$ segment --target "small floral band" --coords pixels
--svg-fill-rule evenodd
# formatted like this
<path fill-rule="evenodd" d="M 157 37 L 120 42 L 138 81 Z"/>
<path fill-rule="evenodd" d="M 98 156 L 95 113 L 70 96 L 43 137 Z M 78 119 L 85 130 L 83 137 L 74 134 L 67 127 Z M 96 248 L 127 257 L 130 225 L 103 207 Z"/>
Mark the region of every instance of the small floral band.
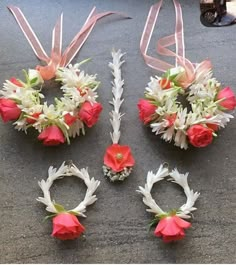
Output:
<path fill-rule="evenodd" d="M 80 170 L 72 163 L 67 164 L 63 162 L 59 169 L 54 168 L 51 166 L 48 171 L 48 176 L 47 180 L 42 180 L 38 183 L 43 192 L 44 197 L 38 197 L 36 200 L 46 205 L 46 210 L 52 214 L 46 217 L 48 218 L 53 218 L 53 229 L 52 236 L 53 236 L 62 240 L 73 239 L 78 237 L 85 231 L 85 227 L 79 222 L 76 216 L 87 217 L 84 215 L 87 206 L 92 204 L 98 199 L 94 193 L 100 184 L 100 181 L 98 181 L 93 178 L 90 179 L 87 169 L 84 168 Z M 66 176 L 75 176 L 83 180 L 86 186 L 87 186 L 87 190 L 83 201 L 76 207 L 70 210 L 66 210 L 62 205 L 58 204 L 51 200 L 50 189 L 52 185 L 55 180 L 62 178 Z"/>
<path fill-rule="evenodd" d="M 151 226 L 157 224 L 154 234 L 158 237 L 162 237 L 163 241 L 167 243 L 170 242 L 182 239 L 185 235 L 184 229 L 190 228 L 191 224 L 181 218 L 187 219 L 191 218 L 190 212 L 197 210 L 194 206 L 195 203 L 200 194 L 190 189 L 187 181 L 188 173 L 184 174 L 180 174 L 176 168 L 170 172 L 165 166 L 161 164 L 156 174 L 151 171 L 149 171 L 147 175 L 147 179 L 146 183 L 144 187 L 139 187 L 138 192 L 143 195 L 143 203 L 149 207 L 147 211 L 155 214 L 155 219 L 151 222 Z M 187 198 L 187 202 L 177 209 L 172 209 L 167 212 L 163 211 L 157 204 L 153 198 L 151 194 L 152 189 L 154 184 L 168 177 L 169 181 L 176 183 L 182 187 Z"/>

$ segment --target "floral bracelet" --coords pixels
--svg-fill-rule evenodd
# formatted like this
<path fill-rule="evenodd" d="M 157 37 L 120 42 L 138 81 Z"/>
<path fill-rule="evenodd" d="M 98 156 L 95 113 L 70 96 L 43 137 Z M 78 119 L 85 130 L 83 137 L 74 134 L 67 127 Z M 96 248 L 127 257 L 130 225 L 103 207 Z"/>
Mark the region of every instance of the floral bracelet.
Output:
<path fill-rule="evenodd" d="M 52 236 L 62 240 L 73 239 L 78 238 L 85 231 L 85 227 L 80 223 L 76 216 L 87 217 L 83 214 L 86 212 L 86 207 L 94 203 L 98 199 L 94 193 L 100 184 L 101 182 L 89 177 L 88 170 L 84 168 L 80 170 L 74 164 L 70 162 L 67 165 L 64 161 L 59 169 L 54 168 L 51 166 L 48 171 L 48 176 L 47 180 L 42 180 L 38 183 L 40 187 L 43 192 L 43 197 L 38 197 L 36 200 L 46 205 L 46 210 L 52 214 L 45 218 L 52 218 L 53 226 Z M 78 206 L 70 210 L 65 210 L 65 208 L 51 199 L 50 190 L 52 185 L 55 180 L 62 178 L 66 176 L 75 176 L 83 180 L 85 185 L 87 186 L 87 190 L 84 198 L 82 202 L 80 202 Z"/>
<path fill-rule="evenodd" d="M 177 169 L 170 171 L 164 165 L 160 165 L 160 166 L 156 174 L 151 171 L 148 172 L 147 177 L 146 183 L 144 187 L 140 186 L 138 192 L 143 195 L 143 203 L 149 207 L 147 211 L 155 214 L 155 218 L 150 225 L 152 226 L 158 224 L 154 232 L 155 236 L 162 237 L 163 241 L 167 243 L 170 242 L 182 239 L 185 235 L 184 229 L 190 228 L 191 223 L 182 219 L 187 219 L 191 218 L 191 212 L 197 210 L 194 205 L 200 194 L 190 189 L 187 181 L 188 173 L 184 174 L 180 174 Z M 182 187 L 187 198 L 187 202 L 177 209 L 171 209 L 167 212 L 161 209 L 157 204 L 153 198 L 151 194 L 152 189 L 154 184 L 162 180 L 168 177 L 168 180 L 177 184 Z"/>

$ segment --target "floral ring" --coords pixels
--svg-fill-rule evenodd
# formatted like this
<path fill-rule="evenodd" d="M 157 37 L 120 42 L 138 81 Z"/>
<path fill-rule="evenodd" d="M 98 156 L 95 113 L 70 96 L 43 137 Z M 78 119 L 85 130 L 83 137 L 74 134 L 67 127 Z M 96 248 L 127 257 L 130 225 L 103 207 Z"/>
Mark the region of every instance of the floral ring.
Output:
<path fill-rule="evenodd" d="M 0 115 L 4 122 L 13 121 L 16 129 L 26 131 L 31 127 L 39 131 L 38 139 L 43 141 L 43 145 L 58 145 L 65 142 L 70 143 L 70 137 L 75 137 L 85 133 L 85 126 L 92 127 L 97 121 L 102 110 L 101 104 L 96 102 L 97 95 L 96 90 L 100 83 L 96 79 L 96 75 L 89 75 L 79 70 L 79 66 L 87 60 L 73 66 L 57 68 L 55 80 L 61 82 L 62 86 L 60 88 L 63 92 L 63 96 L 59 99 L 55 98 L 55 103 L 48 106 L 47 102 L 41 105 L 41 100 L 44 96 L 41 91 L 44 81 L 39 71 L 30 69 L 27 74 L 24 70 L 26 81 L 24 82 L 15 78 L 6 81 L 2 90 L 0 90 Z"/>
<path fill-rule="evenodd" d="M 195 202 L 200 195 L 201 194 L 190 189 L 187 181 L 188 173 L 184 174 L 180 174 L 177 169 L 172 170 L 171 172 L 165 167 L 162 164 L 155 175 L 152 171 L 148 171 L 147 177 L 147 181 L 144 187 L 139 187 L 139 191 L 143 196 L 143 203 L 150 208 L 146 210 L 155 214 L 155 219 L 151 222 L 150 226 L 158 224 L 154 232 L 155 236 L 162 237 L 163 241 L 167 243 L 173 241 L 182 239 L 185 235 L 184 229 L 188 229 L 192 224 L 182 219 L 182 218 L 186 219 L 191 218 L 190 212 L 198 209 L 194 207 Z M 174 182 L 182 187 L 187 198 L 187 202 L 177 209 L 172 209 L 168 212 L 163 211 L 157 204 L 152 197 L 151 192 L 154 184 L 162 180 L 167 177 L 171 177 L 167 180 Z"/>
<path fill-rule="evenodd" d="M 46 205 L 46 210 L 52 214 L 45 218 L 53 218 L 53 231 L 51 235 L 62 240 L 70 239 L 74 239 L 78 237 L 85 231 L 85 227 L 79 222 L 76 216 L 80 216 L 85 217 L 84 212 L 86 212 L 86 207 L 94 203 L 97 199 L 96 195 L 93 195 L 96 190 L 100 184 L 100 181 L 98 181 L 93 178 L 90 179 L 87 169 L 84 168 L 80 170 L 73 164 L 71 163 L 67 165 L 63 162 L 59 169 L 54 168 L 51 166 L 48 171 L 48 177 L 46 181 L 42 180 L 38 183 L 43 192 L 44 196 L 42 197 L 38 197 L 36 200 Z M 65 210 L 62 205 L 58 204 L 51 200 L 50 189 L 52 185 L 55 180 L 63 178 L 65 176 L 75 176 L 83 180 L 86 186 L 87 186 L 87 190 L 83 201 L 76 207 L 70 210 Z"/>
<path fill-rule="evenodd" d="M 155 134 L 162 134 L 161 138 L 168 142 L 174 141 L 175 145 L 184 149 L 188 149 L 188 143 L 196 147 L 204 147 L 210 144 L 213 140 L 213 136 L 216 136 L 216 131 L 221 127 L 223 127 L 234 117 L 229 113 L 236 108 L 236 99 L 232 90 L 228 87 L 222 89 L 220 84 L 214 77 L 213 79 L 211 70 L 205 71 L 199 71 L 193 83 L 187 89 L 182 82 L 186 73 L 182 67 L 177 67 L 169 70 L 161 77 L 152 78 L 146 89 L 145 96 L 146 99 L 141 99 L 138 104 L 140 118 L 144 124 L 149 124 Z M 179 100 L 180 94 L 185 96 L 191 108 L 191 112 L 184 107 Z"/>

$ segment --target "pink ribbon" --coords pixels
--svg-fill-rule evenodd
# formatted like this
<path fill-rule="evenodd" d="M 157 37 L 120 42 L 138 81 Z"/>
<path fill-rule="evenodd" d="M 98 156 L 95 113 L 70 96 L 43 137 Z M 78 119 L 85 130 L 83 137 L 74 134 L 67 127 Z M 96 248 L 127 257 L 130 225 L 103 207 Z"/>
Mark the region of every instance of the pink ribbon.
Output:
<path fill-rule="evenodd" d="M 54 77 L 56 70 L 60 67 L 67 66 L 73 59 L 79 51 L 82 46 L 88 37 L 93 28 L 98 20 L 106 16 L 113 14 L 117 14 L 129 19 L 127 16 L 117 12 L 113 12 L 109 11 L 98 14 L 96 14 L 95 10 L 96 8 L 94 7 L 88 17 L 85 23 L 81 29 L 76 35 L 68 46 L 62 55 L 62 33 L 63 13 L 59 18 L 53 30 L 52 37 L 52 45 L 51 56 L 49 57 L 43 48 L 39 40 L 29 24 L 21 10 L 15 6 L 10 6 L 7 8 L 11 11 L 29 43 L 33 50 L 35 54 L 39 59 L 47 64 L 46 66 L 37 66 L 36 69 L 39 70 L 44 80 L 48 80 Z"/>
<path fill-rule="evenodd" d="M 188 87 L 195 79 L 199 74 L 206 71 L 210 71 L 212 68 L 211 62 L 208 59 L 196 65 L 192 63 L 187 59 L 185 57 L 185 50 L 184 37 L 183 24 L 182 11 L 180 3 L 176 0 L 173 1 L 175 7 L 176 19 L 175 34 L 164 37 L 158 40 L 157 45 L 157 52 L 162 55 L 175 57 L 176 62 L 175 66 L 168 63 L 162 60 L 147 55 L 147 52 L 150 41 L 161 7 L 163 3 L 163 0 L 160 0 L 160 2 L 152 6 L 151 6 L 146 22 L 142 35 L 140 43 L 140 49 L 145 61 L 147 65 L 154 69 L 162 72 L 166 72 L 167 70 L 176 66 L 181 66 L 185 69 L 185 73 L 177 80 L 184 88 Z M 175 44 L 176 46 L 176 52 L 171 51 L 168 47 Z"/>

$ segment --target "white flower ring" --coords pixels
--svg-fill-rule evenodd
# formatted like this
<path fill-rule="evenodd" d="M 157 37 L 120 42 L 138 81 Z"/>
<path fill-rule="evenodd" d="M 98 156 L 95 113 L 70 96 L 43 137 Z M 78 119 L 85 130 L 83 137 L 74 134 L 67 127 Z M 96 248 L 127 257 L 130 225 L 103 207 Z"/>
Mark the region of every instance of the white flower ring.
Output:
<path fill-rule="evenodd" d="M 15 120 L 14 124 L 16 129 L 25 131 L 26 134 L 29 128 L 34 128 L 40 133 L 38 139 L 43 141 L 44 145 L 57 145 L 66 141 L 70 143 L 70 137 L 74 138 L 78 135 L 85 134 L 85 126 L 92 127 L 97 121 L 102 108 L 101 104 L 96 101 L 98 96 L 96 91 L 100 82 L 96 81 L 96 75 L 89 75 L 79 69 L 80 65 L 86 61 L 66 67 L 60 67 L 56 72 L 56 80 L 62 84 L 60 88 L 64 95 L 59 99 L 55 97 L 55 104 L 48 105 L 47 102 L 41 103 L 44 96 L 41 91 L 42 90 L 44 81 L 40 74 L 37 70 L 30 69 L 25 73 L 26 81 L 13 78 L 5 82 L 2 90 L 0 90 L 0 114 L 4 122 L 11 120 Z"/>
<path fill-rule="evenodd" d="M 83 168 L 80 170 L 72 163 L 66 164 L 66 162 L 63 162 L 59 169 L 51 167 L 49 167 L 48 172 L 48 177 L 46 181 L 44 180 L 39 181 L 38 183 L 40 187 L 43 192 L 44 197 L 38 197 L 36 200 L 46 205 L 46 210 L 51 213 L 56 215 L 62 212 L 66 212 L 74 214 L 78 216 L 87 217 L 83 214 L 86 212 L 86 207 L 94 203 L 98 199 L 94 193 L 100 184 L 100 181 L 96 180 L 92 177 L 91 180 L 87 169 Z M 74 208 L 70 210 L 66 211 L 63 206 L 56 203 L 52 201 L 50 193 L 50 189 L 54 181 L 58 179 L 62 179 L 65 176 L 74 176 L 79 178 L 83 180 L 85 185 L 87 186 L 87 190 L 83 201 L 79 203 L 79 205 Z"/>
<path fill-rule="evenodd" d="M 183 78 L 185 74 L 185 70 L 181 67 L 177 67 L 169 70 L 161 77 L 157 76 L 151 78 L 151 82 L 149 82 L 145 92 L 145 100 L 140 100 L 138 104 L 140 119 L 146 124 L 148 124 L 156 135 L 161 134 L 161 138 L 168 142 L 174 141 L 175 145 L 183 149 L 187 149 L 189 143 L 196 147 L 204 147 L 211 143 L 218 129 L 225 126 L 233 117 L 230 112 L 235 108 L 236 100 L 232 90 L 228 88 L 221 89 L 221 85 L 216 79 L 212 77 L 212 71 L 208 70 L 197 75 L 193 83 L 187 88 L 183 88 L 179 80 Z M 187 102 L 191 108 L 189 112 L 187 107 L 184 107 L 180 100 L 181 95 L 186 97 Z M 228 102 L 227 97 L 230 93 L 230 102 Z"/>
<path fill-rule="evenodd" d="M 189 173 L 184 174 L 180 174 L 176 168 L 170 172 L 169 171 L 167 167 L 166 167 L 162 164 L 159 168 L 156 174 L 155 174 L 151 171 L 149 171 L 147 175 L 147 179 L 146 183 L 144 187 L 139 187 L 138 193 L 139 192 L 144 196 L 143 200 L 144 204 L 148 206 L 150 208 L 146 210 L 159 216 L 162 215 L 166 215 L 169 213 L 164 211 L 160 208 L 152 197 L 151 192 L 152 189 L 154 184 L 164 179 L 165 178 L 169 177 L 168 181 L 174 182 L 175 183 L 182 187 L 187 198 L 187 199 L 186 203 L 181 206 L 176 212 L 176 215 L 182 218 L 188 218 L 192 217 L 189 214 L 197 209 L 194 206 L 195 203 L 200 194 L 200 193 L 194 191 L 190 189 L 187 179 Z"/>
<path fill-rule="evenodd" d="M 188 184 L 187 178 L 189 173 L 184 174 L 180 174 L 176 168 L 170 172 L 162 163 L 159 168 L 156 174 L 151 171 L 149 171 L 147 175 L 147 179 L 146 183 L 144 187 L 139 186 L 139 190 L 136 191 L 143 195 L 143 203 L 149 207 L 147 211 L 155 214 L 155 218 L 152 222 L 151 225 L 155 224 L 159 222 L 160 228 L 157 226 L 159 230 L 155 235 L 159 237 L 159 236 L 163 236 L 163 240 L 167 242 L 181 238 L 184 236 L 183 229 L 189 227 L 190 223 L 180 219 L 182 218 L 187 219 L 191 218 L 190 213 L 197 209 L 194 205 L 200 194 L 191 190 Z M 171 209 L 168 212 L 161 209 L 157 204 L 153 198 L 151 194 L 152 189 L 154 184 L 168 177 L 168 181 L 174 182 L 175 183 L 182 187 L 187 198 L 187 202 L 177 209 Z M 176 221 L 177 218 L 177 224 L 173 224 L 171 220 L 173 216 Z M 178 231 L 174 235 L 173 229 L 169 230 L 169 228 L 172 227 Z M 181 227 L 181 223 L 185 223 L 186 227 Z M 181 235 L 177 234 L 181 231 Z M 176 228 L 177 227 L 180 223 L 180 227 Z M 161 235 L 161 230 L 164 230 Z M 177 236 L 182 236 L 179 238 Z"/>

